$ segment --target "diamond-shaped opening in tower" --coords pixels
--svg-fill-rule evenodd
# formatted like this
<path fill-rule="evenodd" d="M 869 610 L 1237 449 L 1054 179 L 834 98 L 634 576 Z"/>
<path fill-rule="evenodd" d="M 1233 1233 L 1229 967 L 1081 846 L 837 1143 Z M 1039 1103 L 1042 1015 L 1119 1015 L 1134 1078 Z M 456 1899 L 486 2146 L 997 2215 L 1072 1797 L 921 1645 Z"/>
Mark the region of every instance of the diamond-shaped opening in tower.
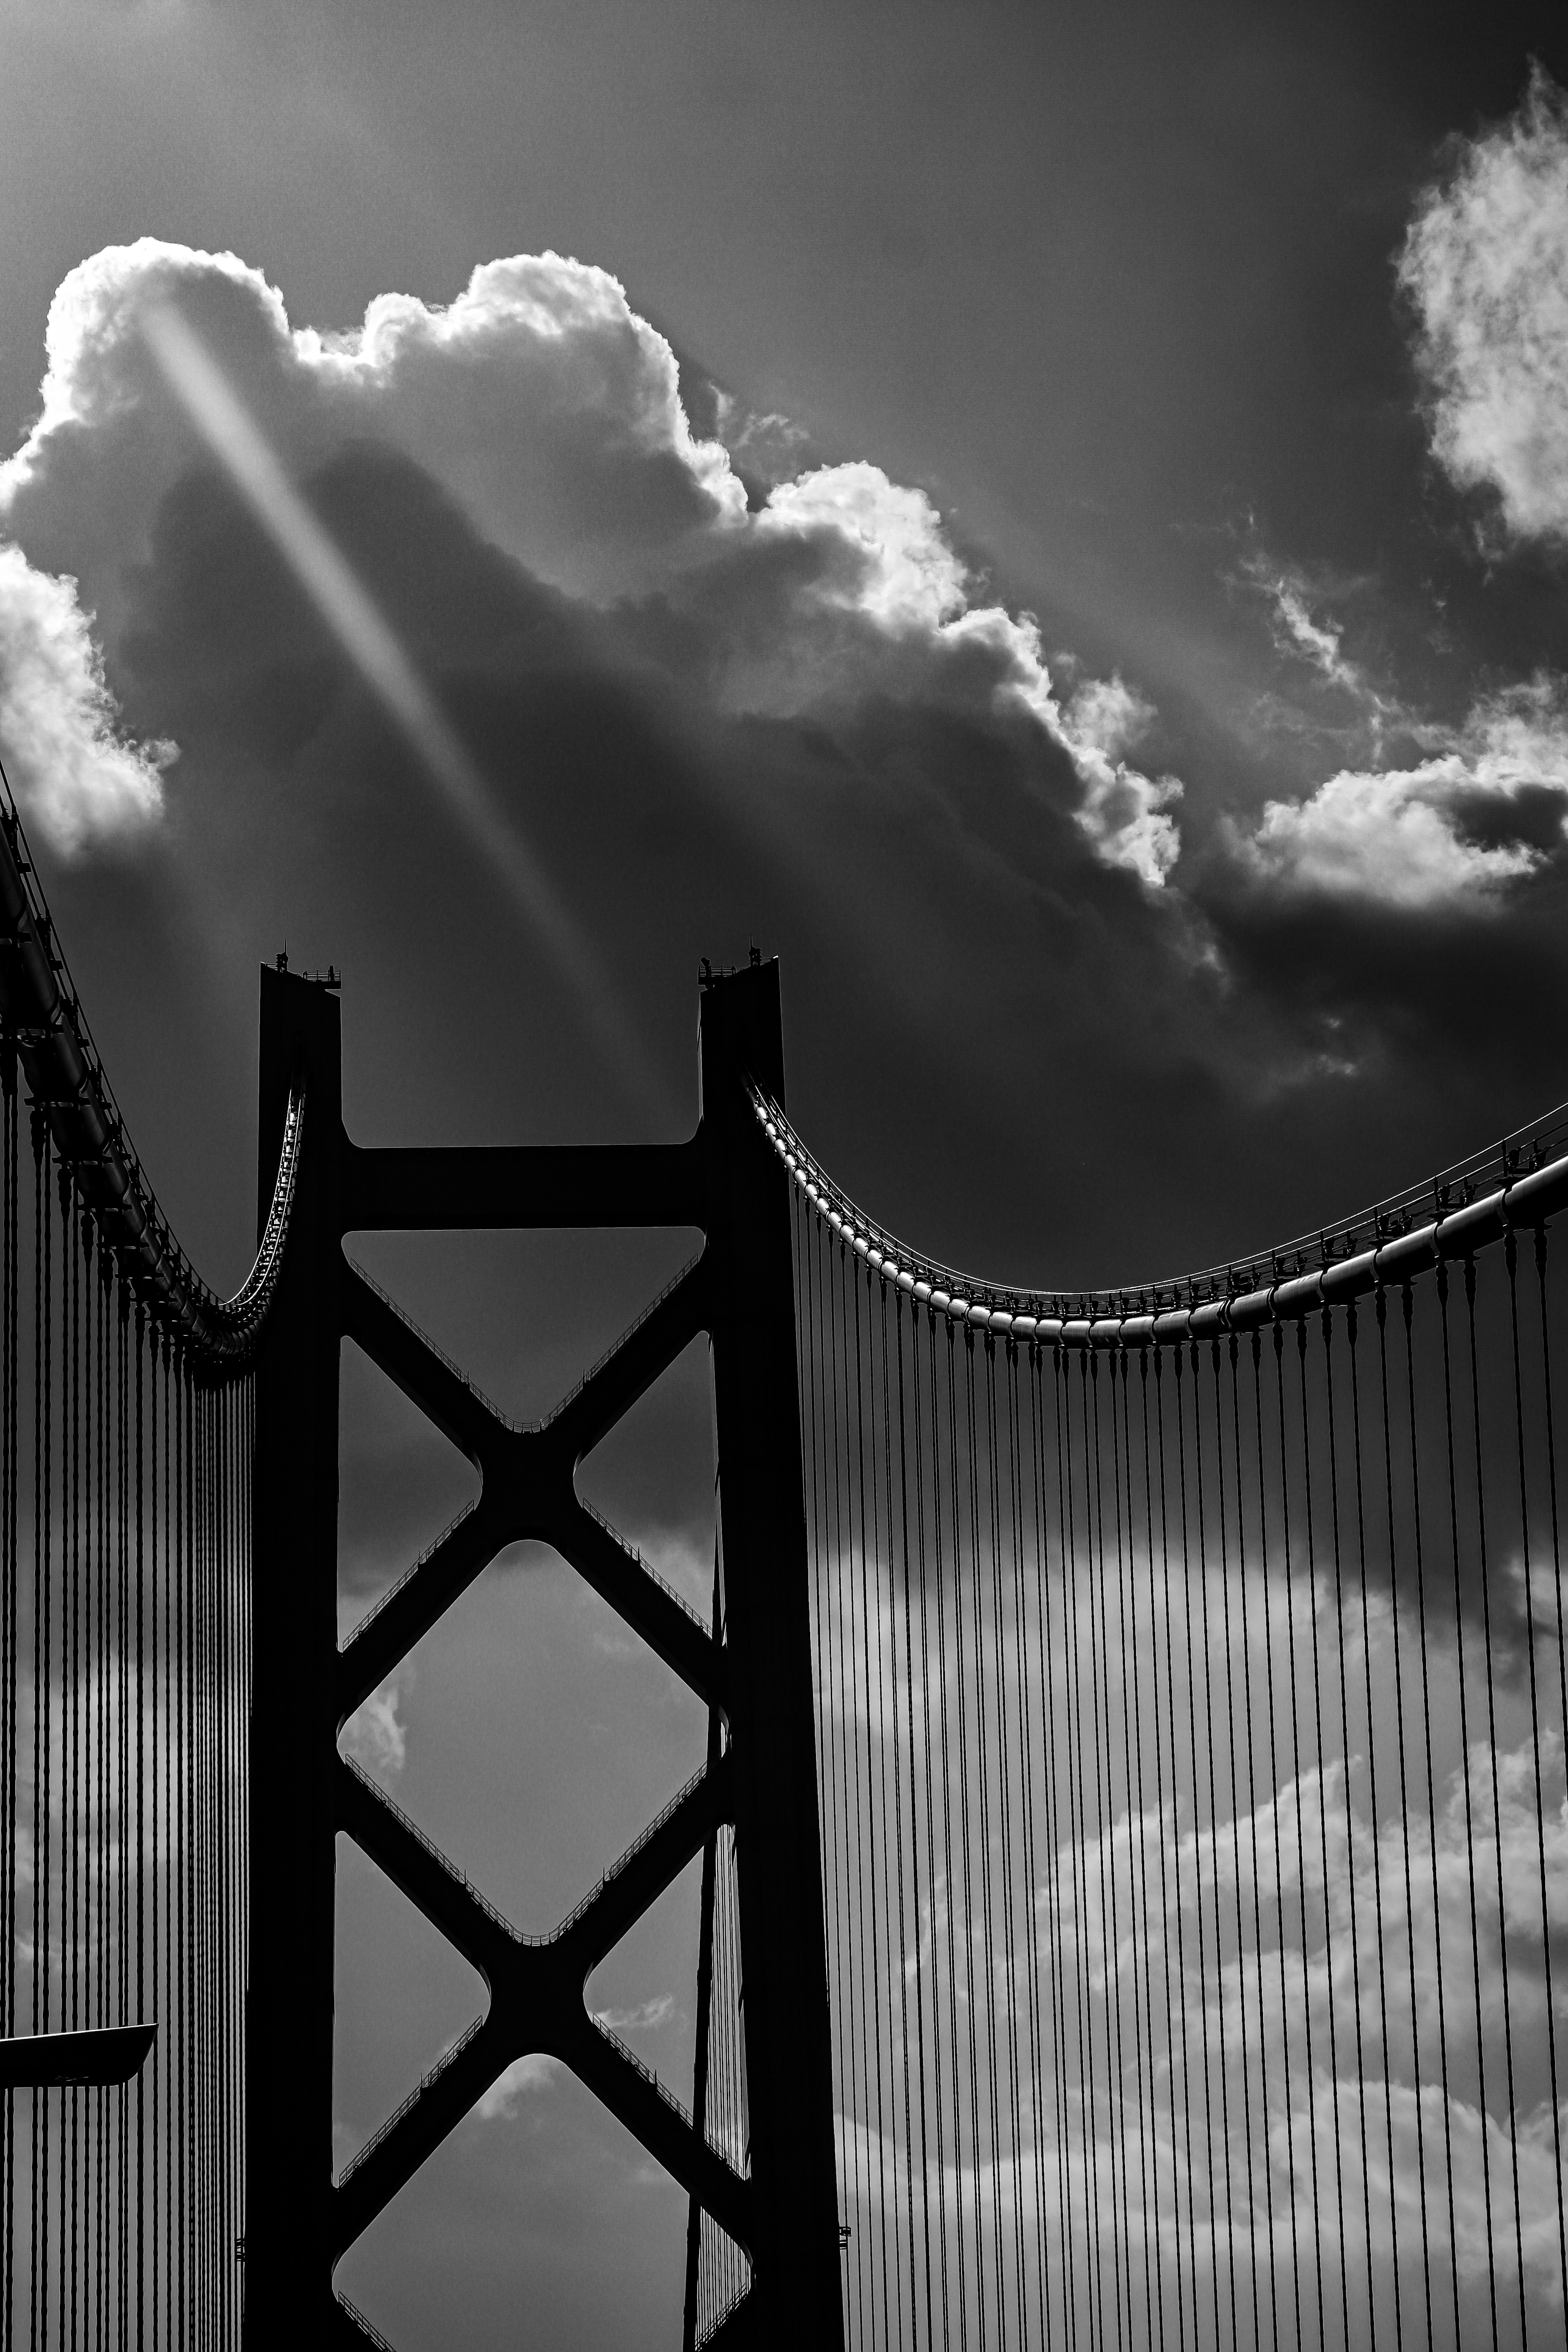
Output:
<path fill-rule="evenodd" d="M 700 1850 L 592 1970 L 585 1990 L 585 2002 L 596 2023 L 623 2044 L 688 2108 L 692 2106 L 702 1857 Z"/>
<path fill-rule="evenodd" d="M 550 1935 L 700 1766 L 706 1753 L 708 1709 L 658 1654 L 550 1546 L 529 1542 L 511 1546 L 477 1577 L 406 1654 L 387 1685 L 395 1717 L 388 1739 L 399 1761 L 396 1801 L 521 1933 Z M 379 1735 L 366 1718 L 387 1696 L 377 1693 L 357 1720 L 369 1741 Z"/>
<path fill-rule="evenodd" d="M 523 1426 L 543 1419 L 700 1249 L 702 1236 L 692 1229 L 552 1230 L 469 1233 L 363 1233 L 351 1237 L 350 1254 L 509 1418 Z"/>
<path fill-rule="evenodd" d="M 350 1837 L 341 1832 L 336 1842 L 333 2077 L 333 2163 L 340 2177 L 364 2145 L 489 2005 L 484 1981 L 442 1934 Z"/>
<path fill-rule="evenodd" d="M 708 1623 L 712 1622 L 716 1503 L 714 1442 L 709 1344 L 705 1332 L 697 1334 L 577 1466 L 576 1490 Z"/>
<path fill-rule="evenodd" d="M 479 1496 L 479 1475 L 463 1454 L 357 1345 L 346 1339 L 341 1351 L 338 1589 L 340 1640 L 346 1640 L 366 1613 Z"/>
<path fill-rule="evenodd" d="M 508 2069 L 350 2250 L 337 2271 L 337 2285 L 401 2352 L 497 2352 L 519 2344 L 627 2347 L 626 2352 L 649 2352 L 680 2341 L 689 2200 L 685 2191 L 574 2075 L 554 2059 L 531 2053 Z"/>

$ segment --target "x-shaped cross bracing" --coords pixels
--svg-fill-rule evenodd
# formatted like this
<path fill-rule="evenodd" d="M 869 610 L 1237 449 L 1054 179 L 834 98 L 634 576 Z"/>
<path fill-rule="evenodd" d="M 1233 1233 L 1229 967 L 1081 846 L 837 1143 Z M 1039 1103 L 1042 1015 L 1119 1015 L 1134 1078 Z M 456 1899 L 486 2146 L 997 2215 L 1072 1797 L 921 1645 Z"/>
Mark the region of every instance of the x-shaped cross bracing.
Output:
<path fill-rule="evenodd" d="M 748 2246 L 750 2184 L 695 2128 L 682 2108 L 585 2008 L 587 1976 L 733 1811 L 728 1758 L 700 1770 L 550 1937 L 523 1938 L 350 1761 L 338 1760 L 337 1822 L 486 1981 L 489 2010 L 356 2157 L 334 2189 L 334 2261 L 359 2236 L 511 2062 L 542 2052 L 563 2062 L 732 2238 Z M 342 1263 L 341 1328 L 472 1463 L 482 1480 L 479 1498 L 359 1627 L 339 1656 L 338 1728 L 503 1549 L 525 1538 L 551 1544 L 710 1708 L 726 1702 L 726 1654 L 700 1619 L 575 1493 L 577 1465 L 708 1323 L 707 1283 L 700 1255 L 545 1423 L 531 1428 L 512 1427 L 355 1267 Z"/>

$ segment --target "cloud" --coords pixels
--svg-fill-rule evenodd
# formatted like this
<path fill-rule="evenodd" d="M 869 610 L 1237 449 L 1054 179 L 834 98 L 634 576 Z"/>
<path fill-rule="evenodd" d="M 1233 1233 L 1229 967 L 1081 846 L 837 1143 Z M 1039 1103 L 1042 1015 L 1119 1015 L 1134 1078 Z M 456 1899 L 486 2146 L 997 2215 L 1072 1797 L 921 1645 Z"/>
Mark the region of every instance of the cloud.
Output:
<path fill-rule="evenodd" d="M 1152 707 L 1118 677 L 1087 683 L 1076 691 L 1059 725 L 1061 737 L 1070 751 L 1086 793 L 1077 821 L 1107 863 L 1129 869 L 1151 887 L 1163 886 L 1180 853 L 1180 834 L 1170 809 L 1182 794 L 1182 782 L 1171 775 L 1151 778 L 1127 763 L 1121 753 L 1148 730 L 1155 716 Z"/>
<path fill-rule="evenodd" d="M 550 2087 L 555 2077 L 558 2062 L 544 2053 L 529 2053 L 512 2062 L 481 2095 L 472 2112 L 482 2121 L 511 2120 L 521 2100 Z"/>
<path fill-rule="evenodd" d="M 1123 757 L 1131 698 L 1118 680 L 1061 709 L 1033 619 L 973 599 L 970 575 L 929 498 L 865 461 L 814 467 L 775 483 L 755 510 L 721 441 L 695 436 L 681 401 L 676 355 L 607 273 L 552 253 L 486 263 L 445 310 L 398 294 L 377 297 L 358 329 L 331 334 L 291 326 L 279 292 L 241 259 L 147 240 L 99 252 L 67 276 L 51 306 L 40 416 L 22 447 L 0 470 L 0 513 L 36 563 L 71 562 L 102 622 L 111 667 L 125 646 L 170 498 L 212 443 L 157 360 L 159 319 L 177 318 L 184 341 L 206 354 L 284 481 L 307 483 L 367 444 L 400 454 L 440 488 L 487 541 L 589 616 L 605 616 L 637 661 L 662 666 L 684 690 L 737 718 L 811 718 L 838 728 L 889 702 L 949 713 L 1004 739 L 1022 723 L 1029 789 L 1057 792 L 1097 859 L 1157 890 L 1178 856 L 1174 779 L 1150 779 Z"/>
<path fill-rule="evenodd" d="M 1255 554 L 1240 565 L 1240 581 L 1267 599 L 1274 644 L 1280 653 L 1305 662 L 1330 686 L 1340 689 L 1362 712 L 1373 730 L 1374 743 L 1385 719 L 1405 717 L 1399 704 L 1374 686 L 1363 667 L 1343 652 L 1344 629 L 1336 618 L 1322 614 L 1320 595 L 1304 572 Z"/>
<path fill-rule="evenodd" d="M 597 2022 L 616 2033 L 656 2030 L 668 2023 L 675 2015 L 677 2004 L 673 1995 L 665 1993 L 628 2009 L 603 2009 L 593 2012 Z"/>
<path fill-rule="evenodd" d="M 1496 492 L 1504 530 L 1514 538 L 1568 544 L 1568 99 L 1537 68 L 1517 115 L 1461 146 L 1449 173 L 1422 197 L 1401 254 L 1398 280 L 1415 309 L 1418 361 L 1426 386 L 1433 448 L 1456 484 Z"/>
<path fill-rule="evenodd" d="M 1560 681 L 1543 678 L 1482 701 L 1446 748 L 1405 769 L 1341 771 L 1302 801 L 1268 800 L 1255 821 L 1233 824 L 1230 836 L 1244 870 L 1267 886 L 1294 894 L 1320 894 L 1407 910 L 1449 909 L 1496 910 L 1508 887 L 1533 874 L 1561 851 L 1568 804 L 1568 704 Z"/>
<path fill-rule="evenodd" d="M 1314 620 L 1303 584 L 1282 575 L 1268 583 L 1279 631 L 1279 640 L 1303 655 L 1328 680 L 1358 693 L 1363 684 L 1359 670 L 1344 657 L 1342 649 L 1342 631 L 1332 624 Z"/>
<path fill-rule="evenodd" d="M 1286 2290 L 1297 2263 L 1332 2263 L 1361 2308 L 1391 2294 L 1395 2252 L 1407 2287 L 1428 2245 L 1434 2294 L 1447 2296 L 1451 2271 L 1465 2310 L 1494 2274 L 1521 2284 L 1534 2320 L 1562 2310 L 1554 2137 L 1547 2063 L 1545 1947 L 1568 1930 L 1568 1831 L 1561 1740 L 1550 1731 L 1494 1756 L 1482 1740 L 1440 1788 L 1436 1814 L 1370 1816 L 1363 1758 L 1303 1771 L 1237 1819 L 1194 1829 L 1167 1805 L 1057 1847 L 1035 1897 L 1037 1999 L 1100 2053 L 1058 2061 L 1017 2113 L 974 2132 L 942 2167 L 928 2161 L 923 2192 L 972 2252 L 994 2228 L 1010 2252 L 1014 2221 L 1042 2215 L 1070 2262 L 1091 2273 L 1115 2239 L 1167 2263 L 1177 2242 L 1189 2275 L 1211 2284 L 1237 2259 Z M 847 2199 L 919 2230 L 920 2168 L 892 2135 L 844 2114 L 837 2123 Z M 955 2049 L 1005 2035 L 1010 1986 L 1023 2003 L 1028 1973 L 1016 1912 L 1010 1955 L 978 1916 L 959 1931 L 964 1946 L 989 1951 L 950 2028 Z M 940 1990 L 941 1945 L 923 1941 L 918 1966 Z M 1568 2020 L 1568 1990 L 1551 1982 L 1559 2039 Z M 937 1883 L 932 1922 L 945 1929 L 949 1888 Z M 861 2085 L 861 2116 L 876 2112 L 876 2074 Z M 1478 2059 L 1484 2047 L 1487 2097 L 1481 2104 Z M 1517 2105 L 1507 2107 L 1510 2049 Z M 1132 2053 L 1119 2074 L 1111 2047 Z"/>
<path fill-rule="evenodd" d="M 1191 2269 L 1210 2283 L 1232 2260 L 1255 2261 L 1288 2292 L 1294 2260 L 1342 2263 L 1360 2305 L 1392 2299 L 1394 2233 L 1406 2282 L 1429 2242 L 1435 2293 L 1447 2293 L 1451 2252 L 1462 2298 L 1485 2295 L 1490 2265 L 1515 2277 L 1513 2176 L 1531 2318 L 1562 2309 L 1547 2016 L 1568 2032 L 1568 1987 L 1558 1961 L 1568 1926 L 1568 1796 L 1559 1727 L 1531 1717 L 1518 1662 L 1493 1683 L 1498 1738 L 1479 1736 L 1480 1662 L 1469 1649 L 1470 1745 L 1458 1746 L 1458 1661 L 1426 1596 L 1421 1697 L 1394 1685 L 1395 1608 L 1413 1643 L 1415 1603 L 1374 1584 L 1365 1608 L 1332 1577 L 1210 1558 L 1200 1618 L 1211 1635 L 1192 1690 L 1157 1630 L 1173 1603 L 1192 1626 L 1196 1564 L 1148 1559 L 1135 1540 L 1124 1570 L 1141 1599 L 1121 1643 L 1122 1701 L 1099 1679 L 1103 1619 L 1072 1594 L 1097 1564 L 1087 1535 L 1068 1577 L 1055 1566 L 1040 1594 L 1051 1635 L 1027 1661 L 1034 1696 L 1033 1826 L 997 1826 L 1002 1780 L 1017 1789 L 1022 1725 L 996 1708 L 1024 1680 L 997 1633 L 984 1563 L 966 1559 L 948 1611 L 952 1625 L 976 1569 L 969 1705 L 990 1727 L 961 1766 L 949 1760 L 960 1717 L 952 1648 L 927 1661 L 924 1612 L 913 1681 L 898 1574 L 877 1617 L 847 1554 L 832 1600 L 834 1643 L 895 1703 L 863 1712 L 818 1695 L 824 1748 L 855 1795 L 824 1829 L 830 1904 L 852 1917 L 861 1853 L 907 1854 L 882 1880 L 883 1924 L 868 1947 L 888 2014 L 914 2013 L 919 1988 L 952 2063 L 1053 2028 L 1068 2036 L 1015 2112 L 1004 2064 L 978 2120 L 959 2124 L 962 2159 L 926 2184 L 1011 2251 L 1011 2217 L 1042 2209 L 1073 2260 L 1095 2267 L 1099 2229 L 1168 2259 L 1177 2230 Z M 847 2195 L 910 2221 L 920 2158 L 870 2127 L 902 2112 L 897 2059 L 861 2058 L 858 2085 L 840 2081 Z M 1343 1643 L 1352 1694 L 1323 1744 L 1319 1654 Z M 1536 1591 L 1536 1625 L 1554 1683 L 1557 1594 Z M 879 1819 L 878 1746 L 890 1785 L 915 1789 L 914 1809 Z M 1435 1746 L 1432 1801 L 1417 1760 L 1406 1780 L 1398 1739 Z M 1209 1710 L 1220 1669 L 1230 1705 L 1230 1754 Z M 1082 1782 L 1077 1739 L 1089 1738 L 1109 1769 Z M 919 1784 L 923 1776 L 942 1816 L 936 1836 L 920 1819 Z M 1202 1759 L 1213 1730 L 1221 1748 L 1207 1791 Z M 975 1780 L 995 1773 L 989 1823 Z M 1137 1728 L 1138 1792 L 1127 1750 Z"/>
<path fill-rule="evenodd" d="M 166 740 L 139 745 L 124 737 L 89 622 L 79 604 L 76 581 L 34 570 L 17 547 L 0 543 L 0 748 L 21 813 L 48 845 L 66 856 L 140 832 L 159 815 L 163 803 L 162 774 L 177 754 Z"/>
<path fill-rule="evenodd" d="M 402 1692 L 395 1677 L 373 1693 L 349 1717 L 342 1736 L 344 1751 L 371 1769 L 393 1778 L 402 1771 L 405 1762 L 407 1729 L 398 1712 Z"/>

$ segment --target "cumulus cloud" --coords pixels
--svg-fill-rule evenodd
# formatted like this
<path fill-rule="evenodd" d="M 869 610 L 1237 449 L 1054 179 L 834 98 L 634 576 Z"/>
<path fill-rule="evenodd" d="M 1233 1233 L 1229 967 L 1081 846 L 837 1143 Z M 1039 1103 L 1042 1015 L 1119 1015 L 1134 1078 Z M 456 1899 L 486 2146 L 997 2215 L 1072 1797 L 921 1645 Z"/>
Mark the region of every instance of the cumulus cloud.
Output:
<path fill-rule="evenodd" d="M 1415 308 L 1418 360 L 1427 384 L 1434 452 L 1457 484 L 1495 491 L 1505 530 L 1518 538 L 1568 544 L 1568 99 L 1537 69 L 1517 115 L 1460 147 L 1452 170 L 1421 201 L 1400 257 L 1399 281 Z"/>
<path fill-rule="evenodd" d="M 162 773 L 177 755 L 171 741 L 137 744 L 124 736 L 87 615 L 79 604 L 76 581 L 35 570 L 15 545 L 0 544 L 0 749 L 22 814 L 52 847 L 66 856 L 138 831 L 157 816 L 162 806 Z"/>
<path fill-rule="evenodd" d="M 1233 825 L 1230 837 L 1246 869 L 1258 880 L 1295 894 L 1318 894 L 1410 910 L 1461 908 L 1489 912 L 1501 905 L 1505 887 L 1537 871 L 1561 848 L 1568 803 L 1568 708 L 1560 681 L 1541 679 L 1484 700 L 1442 749 L 1404 769 L 1341 771 L 1302 801 L 1268 800 L 1253 824 Z"/>
<path fill-rule="evenodd" d="M 983 602 L 930 499 L 865 461 L 809 468 L 775 484 L 754 511 L 722 441 L 696 436 L 681 399 L 676 355 L 607 273 L 552 253 L 487 263 L 444 310 L 400 294 L 376 298 L 359 328 L 333 334 L 291 326 L 279 291 L 239 258 L 146 240 L 98 253 L 66 278 L 52 304 L 38 423 L 0 473 L 0 514 L 35 563 L 72 564 L 102 623 L 113 662 L 173 489 L 207 453 L 149 348 L 149 325 L 174 311 L 216 362 L 282 469 L 306 482 L 351 449 L 373 443 L 414 462 L 455 501 L 483 538 L 592 614 L 621 617 L 640 658 L 674 662 L 682 682 L 734 716 L 843 718 L 886 702 L 953 712 L 994 732 L 1021 725 L 1047 759 L 1025 763 L 1031 791 L 1051 777 L 1094 856 L 1157 889 L 1178 856 L 1174 779 L 1150 779 L 1124 757 L 1137 700 L 1116 680 L 1061 708 L 1033 619 Z"/>

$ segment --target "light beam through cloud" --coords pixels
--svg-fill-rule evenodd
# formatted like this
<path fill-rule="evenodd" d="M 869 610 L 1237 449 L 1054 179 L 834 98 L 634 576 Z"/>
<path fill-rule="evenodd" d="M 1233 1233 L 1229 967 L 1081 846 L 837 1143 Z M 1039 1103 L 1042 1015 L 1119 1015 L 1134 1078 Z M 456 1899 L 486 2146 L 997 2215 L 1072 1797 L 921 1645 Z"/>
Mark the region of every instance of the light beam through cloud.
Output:
<path fill-rule="evenodd" d="M 145 341 L 172 391 L 363 680 L 413 749 L 452 814 L 524 916 L 535 940 L 564 982 L 607 1067 L 638 1106 L 657 1117 L 665 1109 L 607 974 L 530 849 L 502 815 L 481 772 L 379 607 L 288 474 L 240 398 L 186 318 L 172 302 L 151 304 L 141 320 Z"/>

